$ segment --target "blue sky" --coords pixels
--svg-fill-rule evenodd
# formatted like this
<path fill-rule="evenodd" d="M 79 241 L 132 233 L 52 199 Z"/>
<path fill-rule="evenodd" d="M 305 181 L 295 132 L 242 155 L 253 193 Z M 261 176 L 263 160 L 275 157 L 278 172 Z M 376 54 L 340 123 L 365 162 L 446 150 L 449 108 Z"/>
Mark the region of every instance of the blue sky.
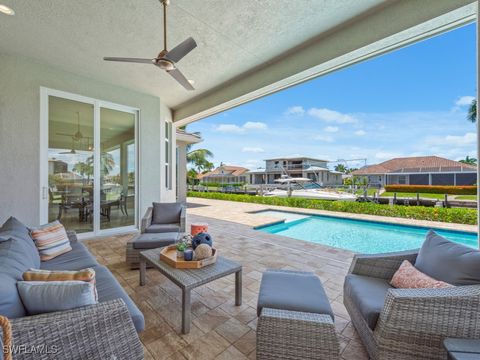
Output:
<path fill-rule="evenodd" d="M 197 146 L 207 148 L 214 153 L 214 164 L 224 163 L 253 169 L 264 166 L 264 159 L 289 155 L 304 155 L 328 160 L 366 158 L 369 165 L 394 157 L 407 156 L 436 155 L 458 160 L 468 155 L 476 158 L 476 144 L 475 125 L 465 120 L 468 105 L 476 94 L 476 72 L 475 25 L 471 24 L 399 50 L 316 79 L 205 119 L 187 126 L 187 131 L 200 131 L 205 141 Z M 351 162 L 350 167 L 362 165 Z"/>

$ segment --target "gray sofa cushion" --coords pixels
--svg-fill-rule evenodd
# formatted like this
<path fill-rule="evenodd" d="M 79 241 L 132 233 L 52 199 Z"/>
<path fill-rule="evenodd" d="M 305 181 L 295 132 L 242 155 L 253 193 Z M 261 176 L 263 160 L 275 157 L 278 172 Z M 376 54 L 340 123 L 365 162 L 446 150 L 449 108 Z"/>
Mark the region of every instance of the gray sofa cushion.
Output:
<path fill-rule="evenodd" d="M 166 233 L 155 233 L 157 234 L 149 233 L 141 234 L 133 240 L 133 248 L 138 249 L 150 249 L 162 247 L 173 244 L 175 243 L 177 239 L 179 234 L 176 232 L 168 232 Z"/>
<path fill-rule="evenodd" d="M 94 269 L 96 273 L 96 284 L 98 295 L 98 301 L 103 302 L 120 298 L 125 302 L 132 318 L 135 327 L 138 332 L 143 331 L 145 326 L 145 321 L 142 313 L 131 299 L 112 274 L 106 267 L 98 265 Z"/>
<path fill-rule="evenodd" d="M 98 263 L 94 257 L 82 243 L 79 242 L 71 243 L 72 249 L 73 250 L 66 253 L 47 261 L 41 262 L 41 269 L 48 270 L 78 270 L 98 265 Z"/>
<path fill-rule="evenodd" d="M 434 278 L 456 286 L 480 284 L 480 251 L 457 243 L 452 242 L 440 236 L 431 230 L 429 231 L 416 259 L 415 266 L 417 269 Z"/>
<path fill-rule="evenodd" d="M 18 239 L 24 241 L 27 246 L 23 255 L 27 257 L 32 261 L 34 265 L 32 267 L 38 268 L 40 265 L 40 256 L 36 246 L 33 240 L 30 235 L 30 231 L 27 226 L 22 223 L 14 217 L 10 217 L 0 228 L 0 242 L 8 240 L 12 238 Z"/>
<path fill-rule="evenodd" d="M 164 233 L 179 232 L 180 230 L 180 226 L 176 224 L 153 224 L 151 225 L 145 229 L 145 233 Z"/>
<path fill-rule="evenodd" d="M 323 314 L 329 314 L 334 320 L 334 315 L 325 292 L 319 278 L 312 273 L 305 273 L 301 274 L 290 272 L 266 271 L 262 277 L 257 306 L 257 315 L 260 316 L 262 308 L 269 308 Z"/>
<path fill-rule="evenodd" d="M 157 203 L 153 202 L 152 224 L 174 224 L 180 222 L 180 217 L 182 209 L 182 203 Z"/>
<path fill-rule="evenodd" d="M 37 266 L 31 256 L 24 256 L 31 251 L 30 244 L 23 239 L 12 237 L 11 239 L 0 242 L 0 314 L 12 318 L 22 317 L 26 315 L 26 311 L 20 298 L 17 289 L 16 282 L 22 280 L 22 273 L 29 269 Z"/>
<path fill-rule="evenodd" d="M 374 330 L 381 312 L 384 306 L 387 291 L 392 287 L 387 280 L 376 278 L 352 274 L 348 274 L 345 279 L 344 288 L 345 296 L 349 298 L 354 304 L 370 328 L 370 329 Z"/>

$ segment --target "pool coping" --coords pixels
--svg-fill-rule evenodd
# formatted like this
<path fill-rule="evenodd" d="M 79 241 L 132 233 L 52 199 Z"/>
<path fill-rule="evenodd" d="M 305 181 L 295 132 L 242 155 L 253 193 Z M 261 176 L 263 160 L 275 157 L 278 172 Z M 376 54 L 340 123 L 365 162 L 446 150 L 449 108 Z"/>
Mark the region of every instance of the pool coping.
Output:
<path fill-rule="evenodd" d="M 478 234 L 476 225 L 472 225 L 453 223 L 437 222 L 433 221 L 404 218 L 378 216 L 374 215 L 337 212 L 313 209 L 301 209 L 279 206 L 276 206 L 245 212 L 249 214 L 255 214 L 267 211 L 287 212 L 300 215 L 313 216 L 328 217 L 378 223 L 396 225 L 407 226 L 425 229 L 433 229 L 446 230 L 454 232 L 460 232 L 472 234 Z M 283 223 L 287 220 L 281 218 L 275 221 L 269 221 L 252 227 L 254 230 Z"/>

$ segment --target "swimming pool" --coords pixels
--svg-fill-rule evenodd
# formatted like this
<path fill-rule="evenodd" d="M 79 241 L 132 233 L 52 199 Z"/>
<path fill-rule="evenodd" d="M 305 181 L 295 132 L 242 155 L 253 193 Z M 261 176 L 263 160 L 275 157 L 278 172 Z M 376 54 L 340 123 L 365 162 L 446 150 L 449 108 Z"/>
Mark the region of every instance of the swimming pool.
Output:
<path fill-rule="evenodd" d="M 255 228 L 259 231 L 286 236 L 292 238 L 349 250 L 360 253 L 370 254 L 399 251 L 419 248 L 423 242 L 429 229 L 421 227 L 391 224 L 370 221 L 356 220 L 326 216 L 313 215 L 268 226 Z M 439 234 L 450 240 L 472 247 L 477 247 L 477 235 L 473 233 L 434 229 Z M 292 219 L 284 215 L 299 214 L 268 210 L 268 215 L 282 219 Z M 258 212 L 259 215 L 266 215 L 266 212 Z"/>

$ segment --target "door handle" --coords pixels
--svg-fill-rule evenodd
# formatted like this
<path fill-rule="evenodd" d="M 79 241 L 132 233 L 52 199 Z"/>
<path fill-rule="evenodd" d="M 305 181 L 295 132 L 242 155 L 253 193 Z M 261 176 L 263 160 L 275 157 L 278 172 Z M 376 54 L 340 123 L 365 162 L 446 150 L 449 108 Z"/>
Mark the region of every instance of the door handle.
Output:
<path fill-rule="evenodd" d="M 42 198 L 43 200 L 47 199 L 47 187 L 43 186 L 45 187 L 42 187 Z"/>

